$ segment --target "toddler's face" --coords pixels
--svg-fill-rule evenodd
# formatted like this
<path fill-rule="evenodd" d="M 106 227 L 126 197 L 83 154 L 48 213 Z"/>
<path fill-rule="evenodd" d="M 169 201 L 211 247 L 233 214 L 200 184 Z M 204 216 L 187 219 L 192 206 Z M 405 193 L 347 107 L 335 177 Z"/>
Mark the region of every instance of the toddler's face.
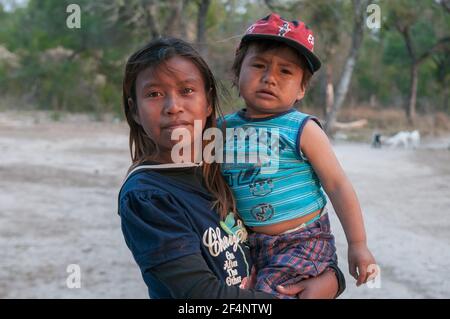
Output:
<path fill-rule="evenodd" d="M 305 91 L 301 84 L 303 76 L 303 70 L 300 66 L 301 62 L 295 51 L 289 47 L 285 46 L 264 52 L 258 52 L 254 46 L 250 46 L 242 63 L 239 79 L 239 91 L 246 103 L 248 115 L 252 117 L 264 117 L 283 112 L 291 108 L 296 101 L 303 98 Z"/>

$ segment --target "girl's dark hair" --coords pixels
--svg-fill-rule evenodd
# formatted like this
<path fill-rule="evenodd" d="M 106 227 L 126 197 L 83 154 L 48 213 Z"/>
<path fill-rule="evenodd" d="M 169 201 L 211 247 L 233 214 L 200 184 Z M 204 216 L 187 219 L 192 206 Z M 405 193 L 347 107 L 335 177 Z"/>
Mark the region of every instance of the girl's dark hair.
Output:
<path fill-rule="evenodd" d="M 216 127 L 216 113 L 222 114 L 219 105 L 219 101 L 216 81 L 212 73 L 207 64 L 196 50 L 189 44 L 183 40 L 167 37 L 153 40 L 130 56 L 125 67 L 125 72 L 123 80 L 123 105 L 126 119 L 130 128 L 129 145 L 131 155 L 132 163 L 130 170 L 147 160 L 154 158 L 158 151 L 156 143 L 145 132 L 142 127 L 135 121 L 134 116 L 137 108 L 136 89 L 136 80 L 139 73 L 148 68 L 154 68 L 173 57 L 178 56 L 188 59 L 197 67 L 202 76 L 205 86 L 205 91 L 207 95 L 207 99 L 212 108 L 212 112 L 206 121 L 205 129 Z M 203 163 L 203 176 L 206 186 L 210 192 L 216 199 L 213 204 L 216 208 L 221 218 L 225 218 L 230 211 L 236 212 L 236 206 L 234 198 L 230 189 L 223 178 L 220 172 L 220 163 L 213 162 L 212 164 Z M 129 98 L 132 99 L 134 107 L 131 109 L 128 102 Z"/>
<path fill-rule="evenodd" d="M 250 40 L 243 42 L 237 51 L 235 57 L 232 67 L 233 77 L 233 85 L 238 87 L 238 84 L 242 63 L 248 51 L 251 46 L 255 47 L 255 48 L 258 53 L 262 53 L 268 51 L 279 48 L 282 46 L 289 46 L 281 42 L 270 40 Z M 304 57 L 297 50 L 293 49 L 298 57 L 300 62 L 300 66 L 303 70 L 303 76 L 301 84 L 305 90 L 311 79 L 312 74 L 308 67 Z"/>

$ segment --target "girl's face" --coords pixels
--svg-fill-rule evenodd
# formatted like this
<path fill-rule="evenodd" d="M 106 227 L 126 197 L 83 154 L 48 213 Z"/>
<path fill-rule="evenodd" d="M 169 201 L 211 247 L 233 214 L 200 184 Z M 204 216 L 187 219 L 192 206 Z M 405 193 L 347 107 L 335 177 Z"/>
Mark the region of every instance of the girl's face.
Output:
<path fill-rule="evenodd" d="M 191 140 L 183 143 L 190 142 L 192 153 L 194 140 L 194 120 L 202 120 L 202 132 L 207 119 L 211 114 L 212 108 L 208 101 L 205 85 L 202 75 L 194 63 L 188 59 L 180 56 L 175 56 L 155 67 L 148 68 L 140 72 L 136 80 L 136 97 L 137 107 L 134 118 L 142 127 L 148 136 L 159 146 L 160 152 L 158 160 L 162 162 L 173 162 L 170 155 L 173 146 L 180 141 L 171 139 L 172 131 L 177 128 L 183 128 L 189 132 Z M 130 98 L 129 103 L 133 103 Z"/>

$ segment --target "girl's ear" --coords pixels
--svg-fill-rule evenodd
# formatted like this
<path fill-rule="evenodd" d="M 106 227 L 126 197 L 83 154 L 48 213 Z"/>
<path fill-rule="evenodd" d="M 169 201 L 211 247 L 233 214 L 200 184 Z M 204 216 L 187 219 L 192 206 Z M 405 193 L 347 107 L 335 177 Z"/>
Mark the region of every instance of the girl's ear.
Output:
<path fill-rule="evenodd" d="M 134 120 L 137 124 L 141 125 L 139 117 L 137 110 L 137 106 L 132 99 L 133 98 L 128 98 L 128 105 L 131 113 Z"/>
<path fill-rule="evenodd" d="M 211 105 L 209 104 L 208 103 L 207 110 L 207 117 L 211 116 L 212 112 L 212 110 L 213 110 Z"/>
<path fill-rule="evenodd" d="M 213 110 L 211 105 L 210 103 L 212 99 L 211 97 L 212 89 L 213 88 L 210 88 L 207 95 L 207 100 L 208 104 L 207 109 L 207 117 L 208 117 L 212 114 L 212 110 Z"/>

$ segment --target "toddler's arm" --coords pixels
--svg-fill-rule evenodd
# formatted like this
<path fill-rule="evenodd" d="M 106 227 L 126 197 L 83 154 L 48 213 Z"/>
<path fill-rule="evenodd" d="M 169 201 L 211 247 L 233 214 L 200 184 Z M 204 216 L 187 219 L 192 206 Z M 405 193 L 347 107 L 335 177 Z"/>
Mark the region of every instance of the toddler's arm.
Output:
<path fill-rule="evenodd" d="M 367 247 L 365 229 L 360 205 L 355 192 L 351 184 L 340 165 L 333 151 L 330 143 L 326 135 L 320 127 L 313 121 L 308 121 L 304 127 L 300 142 L 300 148 L 313 167 L 325 191 L 329 197 L 341 223 L 345 232 L 348 244 L 348 252 L 349 272 L 357 281 L 357 285 L 367 282 L 369 274 L 367 271 L 370 264 L 375 264 L 375 260 Z"/>

